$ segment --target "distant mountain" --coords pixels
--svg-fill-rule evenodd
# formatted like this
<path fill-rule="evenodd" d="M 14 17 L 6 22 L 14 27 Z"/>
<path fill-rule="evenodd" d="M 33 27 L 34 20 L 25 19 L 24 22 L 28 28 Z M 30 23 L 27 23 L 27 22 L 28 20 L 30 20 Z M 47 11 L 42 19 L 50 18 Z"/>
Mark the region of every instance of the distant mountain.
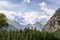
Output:
<path fill-rule="evenodd" d="M 34 24 L 28 24 L 27 27 L 35 29 L 36 27 L 36 29 L 41 31 L 43 27 L 44 26 L 40 23 L 38 22 Z"/>
<path fill-rule="evenodd" d="M 38 22 L 33 25 L 37 28 L 36 29 L 41 31 L 44 26 L 40 23 Z"/>
<path fill-rule="evenodd" d="M 54 31 L 60 30 L 60 7 L 51 18 L 47 23 L 43 29 L 43 31 L 52 32 L 56 32 Z"/>
<path fill-rule="evenodd" d="M 10 23 L 7 29 L 8 31 L 11 30 L 19 30 L 12 25 Z"/>
<path fill-rule="evenodd" d="M 9 25 L 7 29 L 10 30 L 17 30 L 24 29 L 24 26 L 26 25 L 21 25 L 15 21 L 11 21 L 8 19 L 7 21 Z"/>
<path fill-rule="evenodd" d="M 19 30 L 13 25 L 14 23 L 8 19 L 7 18 L 8 26 L 7 30 Z"/>
<path fill-rule="evenodd" d="M 27 27 L 35 29 L 36 27 L 36 29 L 41 31 L 43 27 L 41 23 L 37 22 L 38 23 L 32 24 L 22 25 L 18 23 L 15 21 L 10 21 L 8 18 L 7 20 L 9 21 L 7 21 L 9 25 L 7 29 L 10 30 L 18 30 L 23 29 Z"/>

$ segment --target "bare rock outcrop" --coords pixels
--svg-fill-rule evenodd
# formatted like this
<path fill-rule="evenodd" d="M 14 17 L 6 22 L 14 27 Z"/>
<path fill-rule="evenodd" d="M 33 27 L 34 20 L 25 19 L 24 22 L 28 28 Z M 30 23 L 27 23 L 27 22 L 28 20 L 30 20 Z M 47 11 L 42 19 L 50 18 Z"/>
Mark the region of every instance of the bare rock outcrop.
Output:
<path fill-rule="evenodd" d="M 51 18 L 47 23 L 43 29 L 43 31 L 50 32 L 54 32 L 58 30 L 59 28 L 60 30 L 60 7 L 55 13 L 53 16 L 52 18 L 51 16 Z"/>

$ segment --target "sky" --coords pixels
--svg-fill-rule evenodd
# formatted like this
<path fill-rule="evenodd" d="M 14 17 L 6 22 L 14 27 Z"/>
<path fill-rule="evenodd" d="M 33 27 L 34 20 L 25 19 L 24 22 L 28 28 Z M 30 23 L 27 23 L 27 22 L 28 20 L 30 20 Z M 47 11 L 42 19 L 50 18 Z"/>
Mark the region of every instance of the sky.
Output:
<path fill-rule="evenodd" d="M 9 20 L 18 22 L 20 24 L 24 25 L 31 24 L 35 24 L 36 22 L 40 22 L 41 24 L 45 24 L 52 16 L 55 12 L 60 6 L 60 0 L 0 0 L 0 13 L 4 13 Z"/>

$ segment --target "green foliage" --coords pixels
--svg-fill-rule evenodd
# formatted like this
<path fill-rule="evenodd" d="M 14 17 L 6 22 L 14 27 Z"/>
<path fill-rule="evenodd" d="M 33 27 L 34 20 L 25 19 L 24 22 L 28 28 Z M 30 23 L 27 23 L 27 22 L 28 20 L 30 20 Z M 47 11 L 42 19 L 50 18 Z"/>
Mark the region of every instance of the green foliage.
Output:
<path fill-rule="evenodd" d="M 7 27 L 8 25 L 6 18 L 6 16 L 2 13 L 0 13 L 0 29 L 3 27 Z"/>
<path fill-rule="evenodd" d="M 53 33 L 44 32 L 38 31 L 35 29 L 34 30 L 32 29 L 26 28 L 23 30 L 17 31 L 19 30 L 15 31 L 0 31 L 0 40 L 60 40 L 60 32 L 58 31 L 57 31 Z"/>

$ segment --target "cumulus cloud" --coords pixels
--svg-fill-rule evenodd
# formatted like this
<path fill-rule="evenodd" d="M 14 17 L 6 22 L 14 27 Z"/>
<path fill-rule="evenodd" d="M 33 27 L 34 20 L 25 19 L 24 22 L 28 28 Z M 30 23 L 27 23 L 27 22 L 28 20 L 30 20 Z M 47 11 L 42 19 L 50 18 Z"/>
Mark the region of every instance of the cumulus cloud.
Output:
<path fill-rule="evenodd" d="M 40 9 L 46 14 L 52 16 L 54 14 L 55 10 L 54 10 L 50 8 L 49 9 L 45 2 L 41 2 L 43 3 L 39 3 Z"/>
<path fill-rule="evenodd" d="M 36 22 L 40 21 L 42 18 L 46 18 L 47 16 L 44 15 L 42 16 L 42 15 L 40 15 L 41 14 L 35 11 L 25 12 L 23 14 L 21 12 L 16 13 L 16 12 L 13 11 L 4 11 L 4 10 L 0 10 L 0 13 L 4 13 L 8 19 L 12 20 L 12 21 L 15 20 L 15 21 L 18 21 L 18 18 L 20 19 L 21 17 L 25 19 L 23 20 L 22 21 L 25 21 L 27 24 L 35 24 Z M 20 21 L 21 21 L 21 20 Z"/>
<path fill-rule="evenodd" d="M 43 23 L 46 23 L 50 18 L 51 17 L 52 17 L 55 12 L 55 10 L 50 8 L 48 8 L 47 4 L 44 2 L 38 4 L 40 8 L 40 10 L 42 10 L 44 15 L 41 16 L 44 16 L 44 19 L 42 18 L 43 19 L 42 23 L 44 20 L 45 18 L 45 22 Z"/>
<path fill-rule="evenodd" d="M 30 24 L 33 24 L 37 22 L 39 18 L 39 16 L 40 16 L 38 12 L 32 11 L 30 12 L 26 12 L 24 16 L 23 14 L 23 18 L 25 18 L 25 21 Z"/>
<path fill-rule="evenodd" d="M 54 14 L 54 10 L 50 8 L 49 9 L 45 2 L 39 3 L 39 5 L 38 6 L 40 7 L 40 10 L 42 10 L 42 12 L 37 12 L 37 11 L 29 11 L 29 12 L 24 12 L 22 13 L 22 12 L 15 12 L 15 11 L 6 11 L 6 10 L 0 10 L 1 13 L 4 13 L 7 16 L 8 19 L 13 20 L 18 22 L 18 20 L 21 21 L 21 19 L 20 18 L 23 18 L 22 22 L 23 21 L 23 23 L 27 23 L 27 24 L 35 24 L 36 22 L 46 23 L 49 19 Z M 11 4 L 5 2 L 5 4 L 3 4 L 3 2 L 0 1 L 1 4 L 1 6 L 6 6 Z M 27 0 L 24 1 L 27 1 Z M 46 20 L 44 21 L 44 20 Z M 22 23 L 20 22 L 20 23 Z M 29 1 L 28 1 L 29 2 Z M 19 18 L 19 19 L 18 19 Z M 42 21 L 42 22 L 41 22 Z"/>
<path fill-rule="evenodd" d="M 16 12 L 12 11 L 10 11 L 0 10 L 0 13 L 4 13 L 8 19 L 13 20 L 16 15 Z"/>
<path fill-rule="evenodd" d="M 24 0 L 24 2 L 26 2 L 30 3 L 30 0 Z"/>
<path fill-rule="evenodd" d="M 0 7 L 5 8 L 3 7 L 8 8 L 12 8 L 17 6 L 17 5 L 9 3 L 10 2 L 4 1 L 0 1 Z"/>
<path fill-rule="evenodd" d="M 47 7 L 46 6 L 46 4 L 47 3 L 43 2 L 38 4 L 40 7 L 41 8 Z"/>
<path fill-rule="evenodd" d="M 13 11 L 8 11 L 0 10 L 0 13 L 4 13 L 8 19 L 17 21 L 19 17 L 20 18 L 22 18 L 20 17 L 24 18 L 23 22 L 24 21 L 28 24 L 33 24 L 40 20 L 42 17 L 43 19 L 43 16 L 39 14 L 39 13 L 35 11 L 25 12 L 22 14 L 21 12 L 17 13 Z M 20 20 L 20 21 L 21 21 L 22 20 Z"/>

